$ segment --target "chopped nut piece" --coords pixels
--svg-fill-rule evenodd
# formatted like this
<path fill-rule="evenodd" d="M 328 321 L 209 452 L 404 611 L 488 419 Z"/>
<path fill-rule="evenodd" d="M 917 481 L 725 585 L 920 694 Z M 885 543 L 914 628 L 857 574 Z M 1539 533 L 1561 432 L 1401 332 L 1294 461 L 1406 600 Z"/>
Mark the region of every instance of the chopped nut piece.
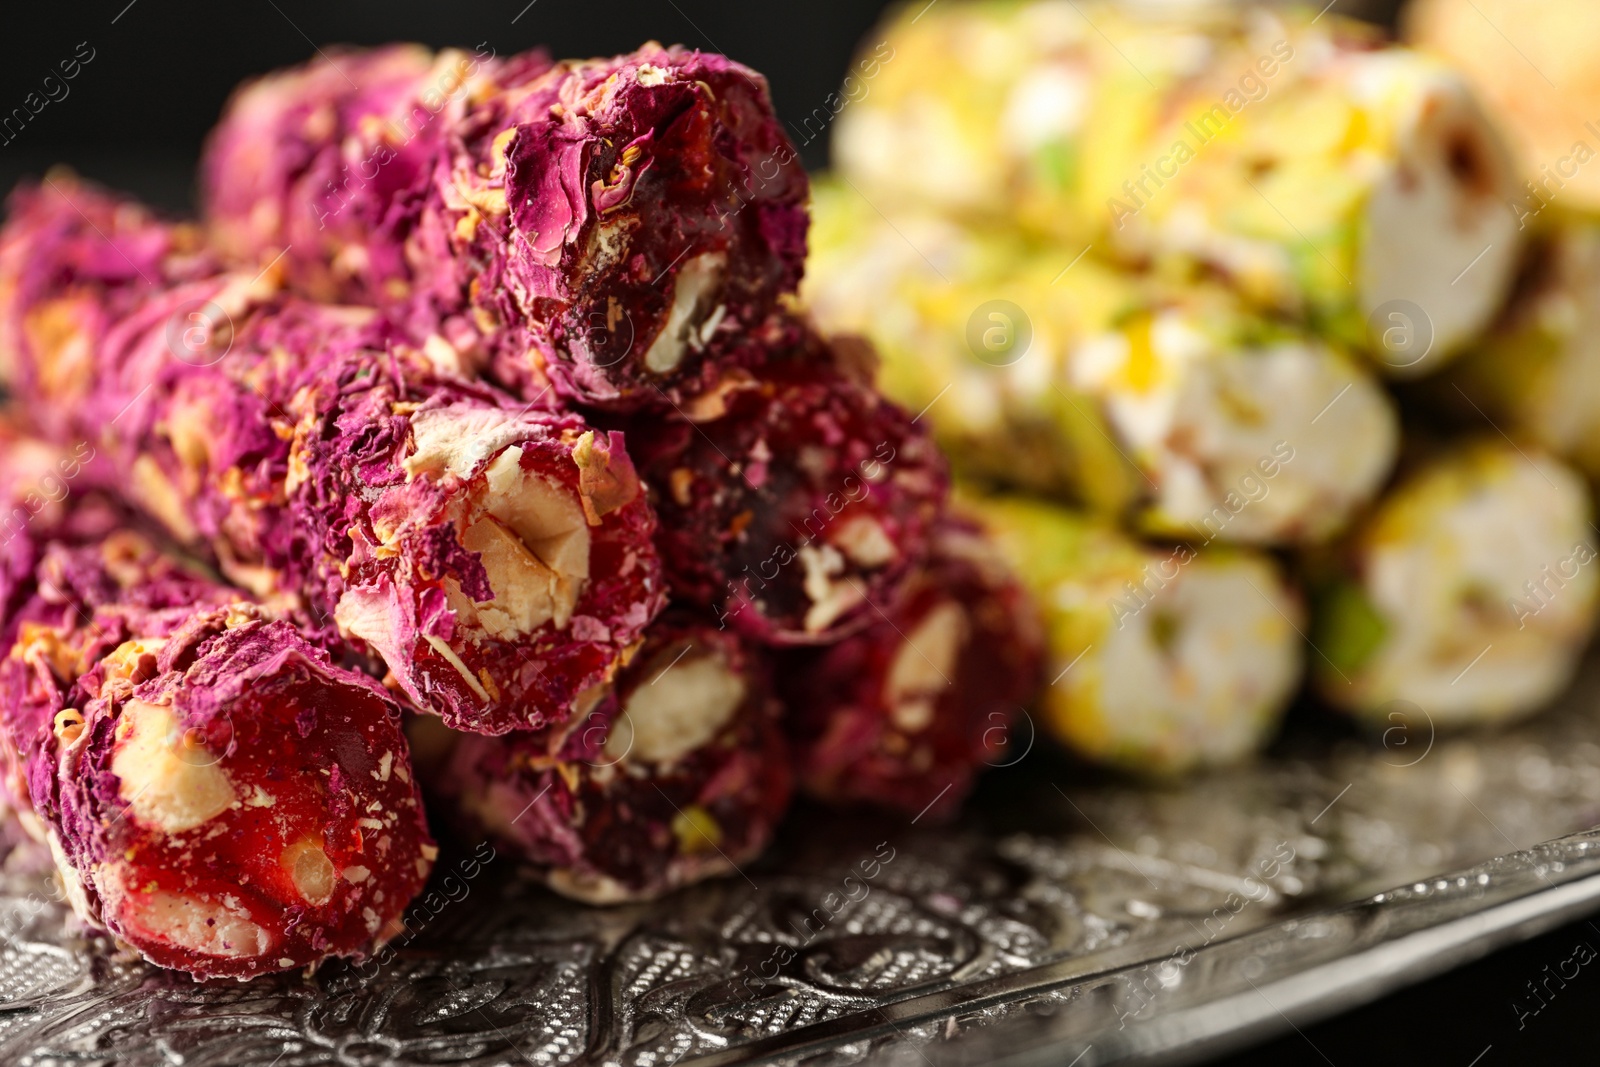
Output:
<path fill-rule="evenodd" d="M 132 699 L 123 705 L 116 729 L 116 743 L 109 768 L 120 780 L 120 796 L 140 824 L 169 835 L 198 827 L 233 806 L 237 798 L 231 782 L 211 754 L 202 749 L 198 760 L 185 751 L 185 736 L 169 708 Z"/>
<path fill-rule="evenodd" d="M 69 746 L 76 742 L 82 734 L 85 724 L 81 713 L 73 708 L 66 708 L 57 714 L 54 720 L 54 731 L 61 744 Z"/>
<path fill-rule="evenodd" d="M 336 876 L 335 869 L 320 844 L 310 839 L 304 839 L 292 845 L 282 853 L 281 863 L 288 872 L 302 900 L 314 907 L 324 906 L 332 899 Z"/>

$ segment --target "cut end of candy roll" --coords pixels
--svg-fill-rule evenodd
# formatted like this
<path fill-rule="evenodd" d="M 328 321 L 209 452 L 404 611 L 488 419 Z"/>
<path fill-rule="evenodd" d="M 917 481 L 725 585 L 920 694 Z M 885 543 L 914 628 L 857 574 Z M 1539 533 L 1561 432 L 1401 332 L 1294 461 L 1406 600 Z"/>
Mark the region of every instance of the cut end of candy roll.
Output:
<path fill-rule="evenodd" d="M 455 728 L 493 734 L 558 725 L 574 714 L 584 692 L 611 679 L 665 601 L 657 556 L 651 542 L 655 520 L 619 433 L 599 434 L 573 418 L 553 422 L 479 406 L 425 406 L 411 417 L 414 450 L 406 460 L 407 471 L 433 478 L 444 493 L 462 557 L 417 593 L 422 616 L 411 649 L 415 657 L 414 698 Z M 381 650 L 397 642 L 405 630 L 405 618 L 363 608 L 383 600 L 357 585 L 340 599 L 340 624 Z"/>
<path fill-rule="evenodd" d="M 1593 117 L 1600 94 L 1600 81 L 1588 43 L 1600 34 L 1600 9 L 1581 3 L 1525 3 L 1520 0 L 1416 0 L 1404 8 L 1406 38 L 1419 47 L 1442 56 L 1466 75 L 1494 115 L 1503 116 L 1502 127 L 1515 147 L 1520 174 L 1534 182 L 1536 192 L 1520 186 L 1514 207 L 1517 212 L 1538 212 L 1552 193 L 1569 206 L 1591 210 L 1600 208 L 1600 170 L 1587 165 L 1600 147 L 1592 131 L 1581 124 Z"/>
<path fill-rule="evenodd" d="M 1043 641 L 1034 607 L 982 534 L 962 523 L 946 519 L 935 539 L 932 559 L 919 571 L 903 601 L 882 621 L 824 651 L 787 652 L 780 664 L 780 676 L 801 787 L 811 797 L 833 804 L 867 803 L 896 809 L 917 819 L 933 821 L 954 815 L 984 766 L 1008 766 L 1022 759 L 1033 742 L 1033 728 L 1025 709 L 1039 690 Z"/>
<path fill-rule="evenodd" d="M 719 621 L 757 639 L 779 644 L 819 644 L 859 629 L 893 604 L 911 570 L 926 556 L 930 532 L 947 488 L 944 463 L 931 441 L 906 413 L 859 381 L 843 348 L 830 348 L 802 326 L 785 322 L 772 343 L 781 355 L 756 374 L 736 373 L 677 419 L 653 420 L 630 431 L 661 522 L 659 544 L 674 594 L 717 614 Z"/>
<path fill-rule="evenodd" d="M 1296 626 L 1303 610 L 1271 563 L 1249 556 L 1200 557 L 1167 588 L 1153 592 L 1146 607 L 1132 593 L 1114 610 L 1118 619 L 1105 632 L 1105 644 L 1075 667 L 1058 651 L 1053 665 L 1067 673 L 1051 687 L 1061 695 L 1046 695 L 1060 736 L 1081 755 L 1140 773 L 1170 774 L 1237 763 L 1255 756 L 1271 740 L 1299 679 L 1301 656 Z M 1151 556 L 1157 568 L 1166 560 Z"/>
<path fill-rule="evenodd" d="M 722 56 L 650 44 L 633 53 L 608 59 L 557 64 L 508 115 L 503 172 L 463 173 L 469 191 L 498 192 L 507 208 L 506 277 L 526 318 L 547 328 L 546 373 L 559 393 L 596 406 L 664 408 L 663 395 L 686 396 L 715 381 L 709 347 L 728 347 L 718 331 L 754 327 L 768 315 L 778 295 L 797 286 L 804 258 L 806 181 L 795 150 L 774 114 L 764 78 Z"/>
<path fill-rule="evenodd" d="M 1328 658 L 1317 667 L 1321 691 L 1330 701 L 1380 726 L 1397 706 L 1418 709 L 1438 727 L 1500 722 L 1533 712 L 1555 697 L 1569 682 L 1592 630 L 1600 579 L 1588 491 L 1578 474 L 1537 452 L 1489 442 L 1444 454 L 1399 485 L 1348 546 L 1349 571 L 1323 593 L 1314 640 Z"/>
<path fill-rule="evenodd" d="M 985 502 L 982 513 L 1044 611 L 1049 644 L 1043 705 L 1046 727 L 1069 748 L 1088 759 L 1141 774 L 1164 776 L 1241 762 L 1258 753 L 1273 736 L 1301 676 L 1302 606 L 1270 559 L 1243 551 L 1142 545 L 1107 527 L 1063 508 L 1005 499 Z"/>
<path fill-rule="evenodd" d="M 93 776 L 89 794 L 95 810 L 120 813 L 82 890 L 96 898 L 104 925 L 154 963 L 202 976 L 248 977 L 265 972 L 309 966 L 331 955 L 361 955 L 392 935 L 404 908 L 424 883 L 432 854 L 395 709 L 383 696 L 354 686 L 292 677 L 258 677 L 252 691 L 203 718 L 182 716 L 182 708 L 129 698 L 108 731 L 100 728 L 73 756 L 79 771 Z M 109 752 L 97 750 L 109 734 Z"/>
<path fill-rule="evenodd" d="M 26 804 L 51 847 L 75 909 L 91 926 L 107 930 L 152 962 L 203 977 L 245 977 L 314 965 L 331 956 L 362 956 L 394 933 L 404 909 L 427 879 L 434 855 L 396 704 L 374 681 L 336 666 L 298 630 L 166 560 L 140 539 L 125 533 L 77 549 L 48 544 L 36 571 L 39 592 L 8 622 L 14 641 L 1 673 L 8 761 L 26 777 Z"/>
<path fill-rule="evenodd" d="M 764 667 L 729 633 L 675 615 L 657 622 L 643 650 L 612 687 L 597 695 L 593 712 L 563 735 L 513 734 L 498 738 L 463 735 L 433 785 L 475 830 L 493 836 L 542 873 L 549 885 L 564 895 L 597 904 L 649 899 L 711 876 L 731 873 L 760 854 L 787 807 L 790 790 L 789 760 Z"/>
<path fill-rule="evenodd" d="M 1392 376 L 1410 378 L 1431 373 L 1484 331 L 1498 313 L 1519 266 L 1522 228 L 1511 206 L 1521 192 L 1517 174 L 1505 145 L 1464 79 L 1454 71 L 1405 52 L 1391 51 L 1359 56 L 1350 85 L 1357 98 L 1383 99 L 1395 113 L 1395 163 L 1371 192 L 1361 222 L 1363 233 L 1358 268 L 1361 307 L 1367 318 L 1371 345 L 1378 365 Z M 1398 345 L 1397 328 L 1413 335 Z"/>

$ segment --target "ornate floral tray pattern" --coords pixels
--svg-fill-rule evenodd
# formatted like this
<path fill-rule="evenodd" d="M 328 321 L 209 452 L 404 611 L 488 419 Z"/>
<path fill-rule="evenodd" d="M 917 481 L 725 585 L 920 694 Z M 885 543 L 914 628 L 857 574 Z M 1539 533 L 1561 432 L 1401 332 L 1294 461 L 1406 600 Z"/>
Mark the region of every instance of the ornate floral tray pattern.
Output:
<path fill-rule="evenodd" d="M 653 905 L 596 910 L 566 902 L 529 883 L 491 849 L 442 858 L 431 892 L 414 907 L 407 932 L 378 959 L 301 975 L 205 984 L 145 966 L 71 932 L 48 882 L 13 859 L 0 885 L 0 1062 L 39 1066 L 117 1061 L 143 1065 L 614 1064 L 642 1067 L 776 1063 L 797 1065 L 1190 1062 L 1262 1032 L 1338 1010 L 1600 905 L 1600 811 L 1600 660 L 1561 705 L 1534 721 L 1494 736 L 1436 738 L 1424 712 L 1399 708 L 1381 740 L 1294 736 L 1262 767 L 1164 790 L 1095 781 L 1041 749 L 991 773 L 964 820 L 954 827 L 909 826 L 813 810 L 798 813 L 767 861 Z"/>

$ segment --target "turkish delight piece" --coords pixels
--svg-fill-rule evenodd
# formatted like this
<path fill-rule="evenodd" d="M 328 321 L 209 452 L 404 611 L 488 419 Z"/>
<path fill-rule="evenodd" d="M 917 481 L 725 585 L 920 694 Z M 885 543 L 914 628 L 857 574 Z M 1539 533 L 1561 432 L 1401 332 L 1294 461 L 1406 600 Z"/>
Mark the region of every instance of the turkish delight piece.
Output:
<path fill-rule="evenodd" d="M 362 956 L 397 931 L 402 913 L 427 878 L 434 857 L 396 701 L 370 678 L 338 666 L 299 629 L 210 580 L 184 569 L 127 530 L 80 544 L 44 539 L 31 529 L 20 535 L 35 562 L 31 593 L 3 619 L 8 653 L 0 663 L 0 747 L 7 793 L 26 826 L 49 845 L 76 913 L 156 963 L 202 977 L 245 977 L 313 965 L 332 956 Z"/>
<path fill-rule="evenodd" d="M 748 342 L 769 346 L 776 357 L 757 373 L 731 372 L 718 389 L 670 417 L 643 419 L 629 425 L 629 436 L 660 519 L 658 541 L 674 596 L 716 613 L 720 622 L 773 644 L 824 644 L 875 621 L 894 604 L 917 565 L 926 557 L 931 533 L 948 489 L 944 461 L 927 435 L 906 412 L 883 398 L 861 379 L 851 348 L 827 345 L 801 323 L 777 319 Z"/>
<path fill-rule="evenodd" d="M 764 849 L 787 808 L 791 790 L 790 755 L 779 724 L 767 667 L 759 653 L 729 632 L 675 611 L 658 620 L 637 659 L 597 698 L 592 712 L 563 734 L 519 733 L 496 737 L 461 735 L 447 739 L 455 748 L 430 781 L 472 830 L 490 835 L 536 869 L 554 889 L 568 896 L 601 904 L 651 898 L 711 876 L 735 872 Z"/>
<path fill-rule="evenodd" d="M 948 518 L 936 533 L 932 556 L 918 572 L 902 602 L 882 620 L 826 649 L 788 651 L 780 661 L 780 681 L 801 787 L 810 796 L 835 804 L 862 802 L 900 810 L 920 821 L 953 815 L 984 767 L 1009 765 L 1024 756 L 1033 739 L 1026 709 L 1040 688 L 1044 641 L 1036 610 L 994 548 L 979 531 L 959 519 Z"/>
<path fill-rule="evenodd" d="M 212 138 L 202 170 L 208 218 L 219 245 L 236 260 L 275 265 L 294 286 L 319 298 L 391 306 L 445 321 L 444 332 L 532 402 L 546 389 L 582 404 L 614 408 L 660 407 L 712 385 L 729 361 L 760 354 L 724 340 L 758 324 L 798 282 L 804 259 L 807 182 L 760 75 L 719 55 L 653 45 L 614 58 L 551 63 L 539 53 L 507 58 L 444 51 L 435 58 L 408 46 L 333 56 L 250 83 L 236 96 Z"/>

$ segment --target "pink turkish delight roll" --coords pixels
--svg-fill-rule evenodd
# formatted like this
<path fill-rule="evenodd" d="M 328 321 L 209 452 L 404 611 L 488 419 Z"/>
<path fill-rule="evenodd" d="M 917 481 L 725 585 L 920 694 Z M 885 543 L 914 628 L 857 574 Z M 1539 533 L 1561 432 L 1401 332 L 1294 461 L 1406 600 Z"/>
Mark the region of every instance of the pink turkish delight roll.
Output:
<path fill-rule="evenodd" d="M 894 606 L 912 572 L 922 562 L 948 487 L 944 461 L 928 437 L 904 411 L 877 394 L 855 348 L 824 342 L 803 322 L 779 316 L 745 342 L 774 353 L 772 361 L 755 373 L 731 371 L 717 389 L 667 417 L 639 419 L 629 432 L 661 521 L 659 541 L 673 595 L 716 614 L 720 623 L 772 644 L 825 644 L 860 629 Z"/>
<path fill-rule="evenodd" d="M 8 653 L 0 663 L 0 759 L 8 798 L 32 833 L 49 845 L 75 911 L 91 926 L 108 931 L 152 962 L 203 977 L 248 977 L 368 952 L 398 929 L 403 911 L 425 882 L 436 852 L 429 838 L 397 706 L 381 685 L 336 664 L 299 629 L 215 582 L 184 570 L 132 531 L 51 541 L 43 523 L 18 531 L 3 549 L 6 562 L 30 561 L 29 579 L 11 586 L 0 629 Z"/>
<path fill-rule="evenodd" d="M 436 333 L 419 343 L 373 310 L 319 305 L 275 296 L 264 279 L 215 271 L 184 228 L 164 225 L 139 208 L 58 176 L 14 198 L 12 218 L 0 238 L 0 361 L 35 428 L 60 443 L 87 438 L 102 452 L 122 491 L 185 543 L 209 550 L 229 578 L 296 618 L 318 642 L 338 642 L 382 661 L 404 695 L 457 728 L 487 732 L 544 728 L 570 717 L 582 693 L 610 679 L 665 601 L 651 536 L 655 520 L 618 433 L 596 433 L 577 415 L 535 410 L 455 373 L 454 349 Z"/>
<path fill-rule="evenodd" d="M 299 290 L 320 301 L 370 304 L 400 300 L 412 294 L 412 267 L 405 255 L 406 243 L 438 166 L 461 127 L 469 105 L 468 86 L 485 84 L 482 56 L 402 44 L 369 50 L 329 49 L 321 59 L 246 83 L 236 91 L 210 140 L 201 173 L 211 239 L 222 252 L 238 260 L 268 262 L 282 252 L 278 266 Z"/>
<path fill-rule="evenodd" d="M 599 904 L 648 899 L 713 875 L 731 873 L 761 853 L 787 808 L 791 790 L 790 762 L 764 660 L 729 633 L 674 610 L 657 622 L 640 654 L 598 700 L 589 715 L 560 736 L 522 733 L 496 737 L 461 735 L 431 783 L 473 831 L 490 835 L 543 874 L 549 885 L 565 895 Z"/>
<path fill-rule="evenodd" d="M 1040 690 L 1043 635 L 1029 599 L 979 531 L 957 519 L 945 519 L 936 535 L 932 558 L 916 575 L 904 600 L 875 625 L 825 650 L 796 650 L 782 656 L 779 675 L 801 788 L 808 796 L 834 804 L 870 803 L 932 820 L 953 815 L 983 767 L 1008 765 L 1023 757 L 1033 738 L 1023 709 Z"/>
<path fill-rule="evenodd" d="M 501 59 L 484 52 L 430 54 L 410 46 L 337 54 L 251 83 L 236 95 L 212 137 L 201 171 L 206 211 L 217 244 L 235 260 L 264 265 L 274 261 L 294 286 L 319 298 L 398 307 L 399 314 L 441 318 L 452 341 L 490 362 L 501 379 L 532 400 L 546 388 L 581 404 L 614 408 L 661 407 L 714 385 L 722 367 L 758 351 L 725 342 L 762 321 L 802 275 L 808 184 L 760 75 L 721 56 L 650 44 L 626 56 L 552 64 L 539 53 Z"/>

